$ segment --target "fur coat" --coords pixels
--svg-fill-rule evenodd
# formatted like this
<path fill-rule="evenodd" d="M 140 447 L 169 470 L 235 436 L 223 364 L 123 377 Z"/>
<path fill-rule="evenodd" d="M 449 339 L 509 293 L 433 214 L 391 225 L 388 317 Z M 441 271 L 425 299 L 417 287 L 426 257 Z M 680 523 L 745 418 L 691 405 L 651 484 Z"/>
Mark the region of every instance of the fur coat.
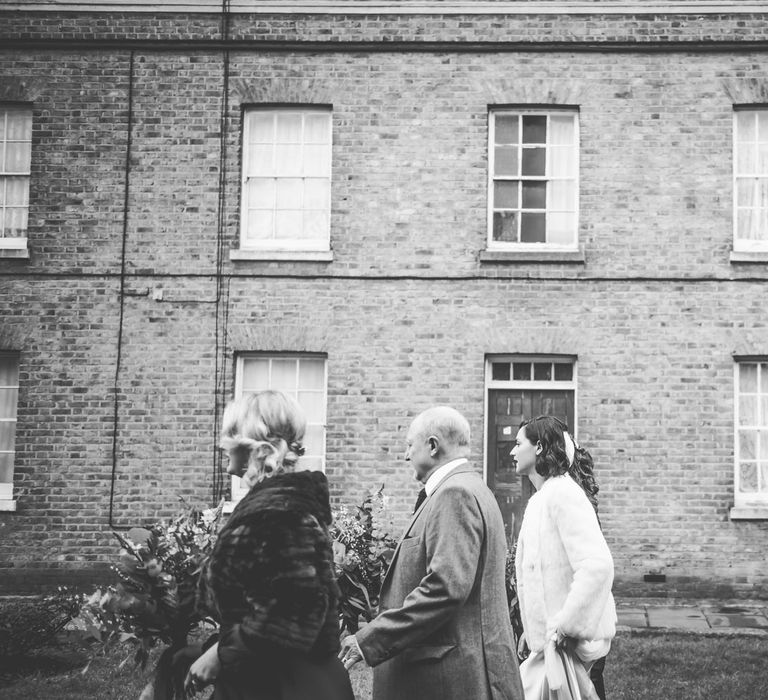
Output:
<path fill-rule="evenodd" d="M 296 472 L 279 474 L 256 484 L 238 504 L 219 534 L 204 574 L 207 597 L 220 621 L 219 655 L 224 675 L 230 669 L 259 666 L 269 672 L 270 665 L 292 655 L 315 661 L 335 657 L 339 647 L 338 601 L 339 591 L 335 580 L 332 549 L 327 527 L 332 522 L 326 477 L 320 472 Z"/>
<path fill-rule="evenodd" d="M 515 560 L 516 577 L 523 625 L 528 645 L 533 652 L 540 650 L 553 630 L 558 630 L 567 636 L 580 640 L 611 640 L 615 634 L 616 612 L 611 590 L 613 579 L 613 561 L 593 508 L 580 486 L 568 474 L 548 479 L 528 503 L 521 527 Z"/>

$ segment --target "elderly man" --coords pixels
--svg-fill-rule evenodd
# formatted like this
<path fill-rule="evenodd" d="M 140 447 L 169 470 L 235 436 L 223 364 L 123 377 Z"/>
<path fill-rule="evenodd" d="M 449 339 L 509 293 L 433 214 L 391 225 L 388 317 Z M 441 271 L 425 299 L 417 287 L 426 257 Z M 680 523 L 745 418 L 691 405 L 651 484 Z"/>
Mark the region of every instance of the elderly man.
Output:
<path fill-rule="evenodd" d="M 380 614 L 376 619 L 343 641 L 340 656 L 348 669 L 361 659 L 374 668 L 373 700 L 522 700 L 523 694 L 513 648 L 505 591 L 505 536 L 501 513 L 491 492 L 468 462 L 470 430 L 467 420 L 456 410 L 444 406 L 428 409 L 415 419 L 409 429 L 405 459 L 411 463 L 417 479 L 424 485 L 413 516 L 398 546 L 382 585 Z"/>

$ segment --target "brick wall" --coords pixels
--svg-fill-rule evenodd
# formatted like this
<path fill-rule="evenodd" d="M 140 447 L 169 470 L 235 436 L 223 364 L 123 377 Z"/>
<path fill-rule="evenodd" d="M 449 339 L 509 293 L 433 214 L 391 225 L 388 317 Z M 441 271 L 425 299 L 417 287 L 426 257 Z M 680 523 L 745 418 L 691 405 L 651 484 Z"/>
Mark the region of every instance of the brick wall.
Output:
<path fill-rule="evenodd" d="M 601 488 L 601 513 L 623 591 L 648 592 L 641 574 L 663 570 L 670 581 L 661 591 L 768 595 L 764 522 L 731 522 L 727 511 L 733 503 L 733 354 L 768 354 L 764 301 L 768 264 L 730 264 L 733 99 L 763 102 L 765 51 L 649 52 L 457 50 L 269 51 L 237 44 L 230 53 L 228 106 L 225 124 L 223 257 L 218 254 L 223 53 L 206 48 L 134 47 L 132 81 L 129 50 L 84 44 L 55 50 L 18 44 L 0 51 L 0 95 L 34 102 L 29 261 L 0 260 L 0 348 L 22 352 L 15 492 L 19 511 L 0 515 L 0 590 L 27 588 L 68 577 L 101 576 L 115 550 L 109 524 L 113 461 L 115 379 L 120 335 L 113 524 L 121 526 L 173 514 L 179 495 L 198 503 L 212 500 L 215 408 L 232 390 L 233 351 L 308 351 L 328 353 L 328 472 L 335 502 L 355 502 L 373 484 L 384 483 L 402 523 L 415 487 L 402 460 L 404 432 L 414 413 L 433 403 L 449 402 L 467 414 L 474 428 L 473 455 L 479 467 L 483 463 L 484 357 L 494 353 L 568 353 L 579 357 L 578 424 L 581 441 L 595 454 Z M 580 242 L 586 254 L 583 264 L 498 264 L 479 261 L 486 242 L 487 113 L 496 104 L 568 104 L 580 107 Z M 241 106 L 257 102 L 333 104 L 332 263 L 229 262 L 228 250 L 237 247 Z M 662 40 L 673 30 L 686 40 L 765 38 L 765 16 L 707 17 L 699 23 L 690 18 L 491 18 L 233 18 L 233 37 L 267 28 L 274 39 L 346 39 L 514 40 L 516 31 L 529 39 Z M 75 14 L 14 13 L 1 31 L 42 37 L 64 24 L 72 35 L 151 41 L 161 37 L 198 38 L 214 34 L 220 18 L 123 15 L 98 20 Z M 130 91 L 131 110 L 127 219 L 123 219 Z M 217 396 L 216 367 L 225 379 Z M 120 278 L 125 228 L 125 275 Z"/>

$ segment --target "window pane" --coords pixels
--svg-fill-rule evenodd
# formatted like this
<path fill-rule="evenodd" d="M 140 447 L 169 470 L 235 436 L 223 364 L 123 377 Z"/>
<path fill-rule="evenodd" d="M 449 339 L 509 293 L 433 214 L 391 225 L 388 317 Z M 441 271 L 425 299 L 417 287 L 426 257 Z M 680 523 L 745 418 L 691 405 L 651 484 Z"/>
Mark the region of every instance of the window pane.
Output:
<path fill-rule="evenodd" d="M 32 119 L 31 109 L 27 108 L 12 108 L 7 110 L 7 114 L 8 118 L 6 139 L 10 141 L 31 141 Z"/>
<path fill-rule="evenodd" d="M 554 147 L 549 149 L 550 165 L 550 175 L 553 177 L 576 177 L 576 152 L 574 148 L 570 147 Z"/>
<path fill-rule="evenodd" d="M 298 400 L 300 404 L 304 409 L 306 413 L 307 421 L 311 423 L 324 423 L 325 419 L 325 401 L 323 392 L 304 392 L 300 391 L 298 395 Z"/>
<path fill-rule="evenodd" d="M 27 227 L 28 210 L 25 208 L 8 208 L 5 210 L 4 231 L 5 236 L 14 237 L 23 237 L 26 231 Z"/>
<path fill-rule="evenodd" d="M 515 176 L 519 174 L 518 151 L 518 147 L 495 147 L 494 172 L 495 176 Z"/>
<path fill-rule="evenodd" d="M 550 189 L 551 197 L 549 211 L 575 211 L 575 196 L 576 190 L 574 181 L 566 181 L 556 180 L 550 182 Z"/>
<path fill-rule="evenodd" d="M 13 471 L 14 453 L 0 453 L 0 483 L 13 483 Z"/>
<path fill-rule="evenodd" d="M 737 122 L 737 134 L 738 142 L 742 143 L 746 141 L 756 141 L 756 117 L 754 111 L 739 111 L 736 116 Z"/>
<path fill-rule="evenodd" d="M 533 176 L 544 176 L 546 163 L 546 148 L 524 148 L 522 156 L 522 174 Z"/>
<path fill-rule="evenodd" d="M 761 390 L 763 394 L 768 394 L 768 363 L 761 363 Z"/>
<path fill-rule="evenodd" d="M 6 178 L 6 197 L 5 204 L 8 206 L 24 206 L 28 205 L 28 201 L 29 179 L 25 177 L 21 178 Z"/>
<path fill-rule="evenodd" d="M 571 245 L 575 243 L 575 213 L 553 213 L 547 215 L 547 242 L 556 245 Z"/>
<path fill-rule="evenodd" d="M 534 380 L 539 381 L 548 381 L 552 379 L 552 364 L 548 362 L 546 363 L 540 363 L 536 362 L 538 363 L 534 363 Z"/>
<path fill-rule="evenodd" d="M 552 115 L 550 118 L 550 134 L 549 143 L 557 145 L 570 145 L 574 143 L 575 137 L 575 121 L 573 116 L 569 115 Z"/>
<path fill-rule="evenodd" d="M 246 203 L 248 207 L 260 209 L 272 209 L 275 205 L 275 180 L 272 178 L 250 178 L 247 182 L 247 194 Z"/>
<path fill-rule="evenodd" d="M 324 434 L 325 430 L 322 425 L 308 425 L 305 434 L 303 442 L 305 448 L 308 455 L 322 455 L 323 453 Z"/>
<path fill-rule="evenodd" d="M 319 456 L 312 456 L 308 454 L 301 457 L 297 464 L 297 470 L 302 471 L 323 471 L 323 458 Z"/>
<path fill-rule="evenodd" d="M 513 209 L 518 207 L 518 181 L 496 181 L 494 184 L 494 192 L 493 207 L 497 209 L 509 208 Z"/>
<path fill-rule="evenodd" d="M 492 362 L 492 379 L 496 381 L 508 381 L 510 378 L 510 362 Z"/>
<path fill-rule="evenodd" d="M 325 372 L 324 361 L 319 359 L 305 359 L 303 358 L 299 360 L 299 384 L 302 389 L 307 390 L 320 390 L 325 388 Z"/>
<path fill-rule="evenodd" d="M 736 172 L 740 175 L 750 175 L 757 174 L 756 161 L 756 149 L 754 144 L 744 144 L 737 147 L 737 161 Z"/>
<path fill-rule="evenodd" d="M 546 208 L 547 203 L 546 194 L 547 182 L 537 182 L 523 181 L 522 186 L 522 207 L 528 209 L 541 209 Z"/>
<path fill-rule="evenodd" d="M 329 177 L 330 173 L 330 147 L 326 145 L 314 145 L 310 146 L 306 146 L 304 150 L 304 165 L 303 174 L 308 177 Z"/>
<path fill-rule="evenodd" d="M 739 433 L 739 455 L 742 460 L 754 460 L 757 456 L 757 431 L 749 430 L 741 430 Z"/>
<path fill-rule="evenodd" d="M 757 113 L 757 140 L 764 143 L 768 141 L 768 111 L 762 110 Z"/>
<path fill-rule="evenodd" d="M 282 178 L 277 181 L 276 209 L 297 209 L 302 207 L 303 191 L 303 180 L 296 178 Z"/>
<path fill-rule="evenodd" d="M 247 114 L 249 134 L 249 143 L 272 143 L 274 139 L 274 114 L 259 111 L 252 111 Z"/>
<path fill-rule="evenodd" d="M 273 175 L 273 158 L 274 148 L 270 145 L 257 145 L 255 146 L 250 146 L 248 153 L 247 175 L 259 176 L 260 175 Z"/>
<path fill-rule="evenodd" d="M 527 381 L 531 379 L 531 363 L 526 362 L 524 363 L 513 363 L 513 376 L 514 380 Z"/>
<path fill-rule="evenodd" d="M 16 421 L 0 421 L 0 450 L 14 450 L 14 438 L 16 425 Z"/>
<path fill-rule="evenodd" d="M 759 453 L 758 455 L 761 461 L 768 461 L 768 430 L 760 430 L 759 433 Z"/>
<path fill-rule="evenodd" d="M 246 234 L 247 239 L 253 240 L 273 238 L 274 232 L 274 213 L 270 210 L 249 210 L 248 214 Z"/>
<path fill-rule="evenodd" d="M 515 115 L 498 115 L 495 119 L 495 142 L 498 144 L 517 144 L 519 141 L 519 117 Z"/>
<path fill-rule="evenodd" d="M 521 242 L 531 243 L 546 242 L 545 219 L 546 215 L 543 213 L 522 213 L 521 218 L 521 231 L 520 238 Z"/>
<path fill-rule="evenodd" d="M 0 386 L 5 386 L 14 387 L 18 386 L 19 380 L 18 365 L 18 361 L 17 357 L 5 355 L 6 356 L 0 355 Z"/>
<path fill-rule="evenodd" d="M 493 217 L 493 241 L 516 242 L 518 239 L 517 226 L 518 216 L 517 212 L 507 211 L 503 212 L 494 212 Z"/>
<path fill-rule="evenodd" d="M 7 142 L 5 145 L 5 172 L 18 173 L 30 173 L 31 143 L 13 143 Z"/>
<path fill-rule="evenodd" d="M 328 221 L 328 216 L 326 211 L 314 210 L 305 210 L 303 213 L 303 237 L 310 239 L 327 239 L 329 234 Z"/>
<path fill-rule="evenodd" d="M 750 396 L 741 396 L 739 399 L 739 424 L 746 426 L 757 426 L 757 413 L 758 399 L 756 395 Z"/>
<path fill-rule="evenodd" d="M 305 118 L 305 143 L 317 143 L 326 144 L 330 142 L 330 114 L 307 114 Z"/>
<path fill-rule="evenodd" d="M 279 210 L 275 212 L 275 238 L 280 239 L 300 238 L 303 237 L 303 212 L 300 210 Z"/>
<path fill-rule="evenodd" d="M 292 395 L 296 399 L 296 385 L 297 359 L 273 359 L 272 363 L 271 384 L 270 388 L 279 391 L 283 391 Z"/>
<path fill-rule="evenodd" d="M 279 176 L 293 176 L 300 177 L 302 173 L 302 165 L 301 161 L 302 149 L 301 145 L 279 145 L 275 147 L 275 174 Z"/>
<path fill-rule="evenodd" d="M 754 463 L 740 463 L 740 492 L 757 492 L 757 465 Z"/>
<path fill-rule="evenodd" d="M 757 363 L 739 363 L 739 391 L 743 393 L 744 392 L 757 393 Z"/>
<path fill-rule="evenodd" d="M 739 208 L 737 211 L 737 238 L 745 240 L 764 240 L 768 239 L 768 208 Z"/>
<path fill-rule="evenodd" d="M 736 184 L 737 190 L 737 206 L 742 207 L 750 207 L 759 201 L 760 193 L 759 185 L 761 181 L 757 178 L 737 178 Z"/>
<path fill-rule="evenodd" d="M 328 209 L 329 205 L 330 183 L 328 179 L 307 179 L 304 183 L 304 206 L 308 209 Z"/>
<path fill-rule="evenodd" d="M 768 396 L 762 394 L 759 398 L 760 406 L 759 425 L 764 427 L 768 426 Z"/>
<path fill-rule="evenodd" d="M 570 363 L 555 363 L 554 368 L 554 377 L 556 381 L 568 381 L 572 380 L 573 376 L 573 365 Z"/>
<path fill-rule="evenodd" d="M 259 359 L 245 358 L 243 361 L 242 370 L 243 374 L 242 379 L 242 387 L 244 392 L 249 392 L 262 391 L 269 388 L 269 359 Z"/>
<path fill-rule="evenodd" d="M 0 388 L 0 418 L 8 418 L 15 419 L 16 417 L 18 394 L 18 389 L 8 389 Z"/>
<path fill-rule="evenodd" d="M 768 143 L 760 143 L 757 147 L 757 159 L 756 170 L 759 175 L 764 176 L 768 176 Z"/>
<path fill-rule="evenodd" d="M 543 115 L 539 116 L 527 115 L 523 115 L 523 143 L 531 143 L 542 144 L 546 143 L 546 126 L 547 118 Z"/>
<path fill-rule="evenodd" d="M 294 144 L 301 143 L 302 137 L 302 113 L 282 113 L 277 115 L 276 142 L 282 144 L 290 143 Z"/>
<path fill-rule="evenodd" d="M 762 462 L 760 465 L 760 492 L 768 492 L 768 462 Z"/>

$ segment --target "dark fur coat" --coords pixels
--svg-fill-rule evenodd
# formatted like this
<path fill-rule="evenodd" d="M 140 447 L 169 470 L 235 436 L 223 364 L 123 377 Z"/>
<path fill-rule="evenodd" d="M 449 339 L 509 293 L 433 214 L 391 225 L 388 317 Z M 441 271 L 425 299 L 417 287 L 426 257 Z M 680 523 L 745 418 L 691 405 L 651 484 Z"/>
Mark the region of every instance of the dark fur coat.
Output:
<path fill-rule="evenodd" d="M 327 479 L 319 472 L 280 473 L 257 484 L 238 504 L 220 533 L 204 574 L 208 601 L 212 601 L 220 622 L 219 653 L 223 671 L 262 668 L 265 673 L 289 659 L 297 657 L 314 663 L 334 656 L 339 649 L 338 588 L 335 580 L 332 548 L 328 530 L 331 520 Z"/>

